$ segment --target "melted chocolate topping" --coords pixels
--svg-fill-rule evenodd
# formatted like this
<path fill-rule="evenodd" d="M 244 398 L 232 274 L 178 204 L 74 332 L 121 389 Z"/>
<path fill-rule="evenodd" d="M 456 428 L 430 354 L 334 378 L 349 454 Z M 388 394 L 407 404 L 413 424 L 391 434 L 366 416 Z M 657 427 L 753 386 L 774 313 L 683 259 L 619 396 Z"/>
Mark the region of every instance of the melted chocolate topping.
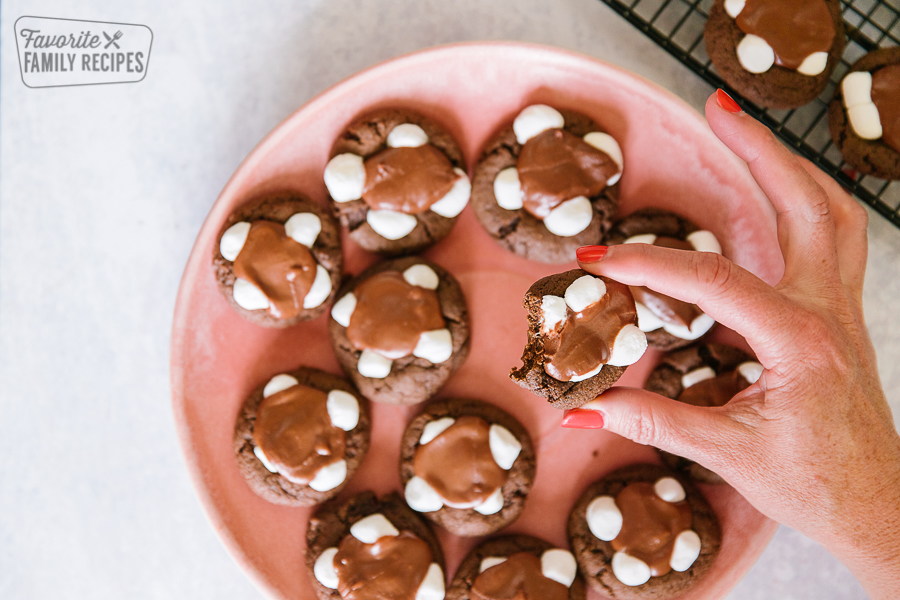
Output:
<path fill-rule="evenodd" d="M 471 588 L 471 597 L 475 600 L 568 600 L 569 594 L 568 588 L 562 584 L 543 575 L 540 559 L 529 552 L 520 552 L 510 556 L 504 562 L 489 568 L 477 576 Z"/>
<path fill-rule="evenodd" d="M 680 325 L 690 328 L 691 323 L 703 312 L 696 305 L 684 302 L 667 296 L 643 286 L 629 286 L 636 302 L 640 302 L 662 321 L 669 324 Z M 658 236 L 652 245 L 660 247 L 692 251 L 696 250 L 689 242 L 670 237 Z"/>
<path fill-rule="evenodd" d="M 413 354 L 421 333 L 446 328 L 436 291 L 409 284 L 400 272 L 388 270 L 376 274 L 359 284 L 353 292 L 358 301 L 347 329 L 347 336 L 357 350 L 372 350 L 392 360 Z"/>
<path fill-rule="evenodd" d="M 363 199 L 373 210 L 389 210 L 411 214 L 420 214 L 448 193 L 459 177 L 453 170 L 453 165 L 443 152 L 428 143 L 418 147 L 388 148 L 371 157 L 365 161 L 366 180 L 363 192 Z"/>
<path fill-rule="evenodd" d="M 745 33 L 755 35 L 765 40 L 774 51 L 776 65 L 796 70 L 809 55 L 818 52 L 829 52 L 833 45 L 836 33 L 834 21 L 824 0 L 746 0 L 746 4 L 736 19 L 737 26 Z"/>
<path fill-rule="evenodd" d="M 717 407 L 725 405 L 737 394 L 751 385 L 736 369 L 709 379 L 703 380 L 685 389 L 678 398 L 679 401 L 701 407 Z"/>
<path fill-rule="evenodd" d="M 295 385 L 263 399 L 258 408 L 253 431 L 254 444 L 261 448 L 269 462 L 278 469 L 279 474 L 296 483 L 306 485 L 313 479 L 319 469 L 343 459 L 345 455 L 345 431 L 333 426 L 327 410 L 327 393 L 304 385 Z"/>
<path fill-rule="evenodd" d="M 433 560 L 432 553 L 427 543 L 408 530 L 403 530 L 396 536 L 383 536 L 371 544 L 361 542 L 348 533 L 342 540 L 333 561 L 338 577 L 338 590 L 342 598 L 349 600 L 415 600 L 416 594 Z"/>
<path fill-rule="evenodd" d="M 309 248 L 286 235 L 284 225 L 268 221 L 255 221 L 251 225 L 243 247 L 233 263 L 233 270 L 236 277 L 249 281 L 261 290 L 270 301 L 268 312 L 276 318 L 289 319 L 299 314 L 303 309 L 303 302 L 315 279 L 317 269 L 316 262 Z"/>
<path fill-rule="evenodd" d="M 618 536 L 610 543 L 616 551 L 621 551 L 646 563 L 650 568 L 651 576 L 658 577 L 671 571 L 670 562 L 676 538 L 683 531 L 691 528 L 692 520 L 692 512 L 689 505 L 686 501 L 671 503 L 660 498 L 656 493 L 652 483 L 638 482 L 626 486 L 616 497 L 615 502 L 623 516 L 623 524 Z"/>
<path fill-rule="evenodd" d="M 452 425 L 427 444 L 419 447 L 415 453 L 413 466 L 415 474 L 423 479 L 450 503 L 476 505 L 484 501 L 507 481 L 508 473 L 497 464 L 490 449 L 489 440 L 490 425 L 483 419 L 475 416 L 464 416 L 456 419 Z"/>
<path fill-rule="evenodd" d="M 608 361 L 617 335 L 625 325 L 635 323 L 636 311 L 633 299 L 628 287 L 620 283 L 605 278 L 606 293 L 601 300 L 576 313 L 567 307 L 567 317 L 562 323 L 558 334 L 545 336 L 544 344 L 545 370 L 550 376 L 561 381 L 569 381 L 574 377 L 582 376 Z"/>
<path fill-rule="evenodd" d="M 590 198 L 599 194 L 606 186 L 609 179 L 618 172 L 618 166 L 608 155 L 588 144 L 578 137 L 562 129 L 549 129 L 531 138 L 522 147 L 517 164 L 517 169 L 524 198 L 524 208 L 535 217 L 543 219 L 559 204 L 579 196 Z"/>
<path fill-rule="evenodd" d="M 873 103 L 877 107 L 883 131 L 882 141 L 900 153 L 900 65 L 895 64 L 880 68 L 872 73 L 872 87 L 871 94 Z"/>

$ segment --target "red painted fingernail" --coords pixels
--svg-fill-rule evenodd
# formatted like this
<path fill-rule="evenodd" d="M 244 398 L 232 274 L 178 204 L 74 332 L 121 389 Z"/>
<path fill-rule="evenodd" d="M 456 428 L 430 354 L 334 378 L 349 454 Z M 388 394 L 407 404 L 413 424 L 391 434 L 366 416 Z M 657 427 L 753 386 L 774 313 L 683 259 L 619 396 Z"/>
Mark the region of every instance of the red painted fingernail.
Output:
<path fill-rule="evenodd" d="M 723 89 L 717 89 L 716 94 L 717 102 L 721 108 L 731 113 L 738 113 L 742 111 L 740 107 Z"/>
<path fill-rule="evenodd" d="M 567 428 L 592 429 L 601 429 L 604 425 L 603 415 L 595 410 L 589 410 L 575 409 L 565 411 L 561 426 Z"/>
<path fill-rule="evenodd" d="M 606 246 L 594 245 L 596 246 L 584 246 L 577 249 L 576 251 L 577 261 L 585 263 L 591 263 L 600 261 L 608 252 L 608 247 Z"/>

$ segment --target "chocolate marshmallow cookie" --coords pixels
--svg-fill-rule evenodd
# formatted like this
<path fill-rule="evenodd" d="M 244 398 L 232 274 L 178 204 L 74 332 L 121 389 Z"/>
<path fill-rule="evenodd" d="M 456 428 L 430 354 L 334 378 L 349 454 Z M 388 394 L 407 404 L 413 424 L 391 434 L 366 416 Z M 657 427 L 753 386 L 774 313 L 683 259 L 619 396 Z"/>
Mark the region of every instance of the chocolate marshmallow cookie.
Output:
<path fill-rule="evenodd" d="M 363 492 L 343 502 L 332 502 L 321 507 L 309 521 L 306 537 L 306 565 L 319 600 L 443 600 L 445 594 L 444 561 L 440 545 L 430 528 L 406 506 L 395 492 L 379 500 L 372 492 Z"/>
<path fill-rule="evenodd" d="M 757 381 L 764 369 L 753 356 L 739 349 L 721 344 L 696 344 L 687 348 L 665 355 L 649 375 L 644 387 L 648 390 L 669 398 L 697 406 L 714 407 L 724 405 L 736 395 Z M 663 462 L 670 467 L 684 471 L 694 480 L 706 483 L 725 483 L 717 474 L 685 458 L 659 451 Z"/>
<path fill-rule="evenodd" d="M 519 516 L 532 485 L 535 473 L 535 452 L 527 431 L 515 418 L 495 406 L 473 399 L 452 399 L 432 402 L 410 422 L 402 438 L 400 470 L 406 501 L 410 507 L 454 534 L 462 536 L 486 535 L 507 526 Z"/>
<path fill-rule="evenodd" d="M 703 577 L 717 556 L 721 541 L 720 527 L 713 511 L 698 490 L 666 469 L 655 465 L 637 464 L 620 469 L 591 485 L 579 499 L 569 518 L 568 536 L 582 573 L 595 590 L 613 599 L 636 600 L 648 598 L 662 600 L 679 596 Z"/>
<path fill-rule="evenodd" d="M 335 221 L 320 205 L 297 193 L 278 193 L 252 201 L 238 208 L 226 221 L 219 235 L 212 262 L 219 289 L 234 309 L 245 318 L 259 325 L 276 328 L 288 327 L 322 314 L 333 298 L 342 274 L 342 254 L 338 229 Z"/>
<path fill-rule="evenodd" d="M 771 108 L 795 108 L 811 102 L 824 90 L 834 69 L 840 60 L 845 44 L 843 22 L 839 0 L 716 0 L 711 9 L 705 30 L 706 48 L 711 60 L 726 82 L 742 95 L 759 105 Z"/>
<path fill-rule="evenodd" d="M 377 264 L 343 285 L 331 313 L 329 329 L 334 350 L 341 366 L 363 395 L 373 401 L 404 405 L 419 403 L 434 395 L 454 371 L 463 363 L 469 352 L 469 326 L 466 302 L 458 283 L 446 270 L 420 257 L 406 257 Z"/>
<path fill-rule="evenodd" d="M 833 140 L 841 151 L 846 162 L 861 172 L 885 179 L 900 179 L 900 48 L 894 47 L 880 49 L 865 55 L 854 64 L 836 89 L 834 97 L 829 106 L 829 126 Z"/>
<path fill-rule="evenodd" d="M 638 327 L 646 333 L 648 344 L 665 351 L 683 347 L 706 334 L 716 322 L 697 306 L 674 299 L 642 286 L 629 286 L 634 298 L 638 316 Z M 604 244 L 609 245 L 633 243 L 644 243 L 673 249 L 722 253 L 720 244 L 712 232 L 700 229 L 690 221 L 673 213 L 659 209 L 647 208 L 638 211 L 616 223 L 604 239 Z"/>
<path fill-rule="evenodd" d="M 557 548 L 551 544 L 535 537 L 523 535 L 515 535 L 491 539 L 473 549 L 460 565 L 446 594 L 446 600 L 585 600 L 585 587 L 583 578 L 578 575 L 575 558 L 569 551 Z"/>
<path fill-rule="evenodd" d="M 471 186 L 465 170 L 465 162 L 459 146 L 446 130 L 434 121 L 412 111 L 403 109 L 386 109 L 374 112 L 352 123 L 336 141 L 324 173 L 324 179 L 341 224 L 349 230 L 351 239 L 367 250 L 389 256 L 418 252 L 444 238 L 451 230 L 459 214 L 469 201 Z"/>
<path fill-rule="evenodd" d="M 491 236 L 512 252 L 533 260 L 555 264 L 573 261 L 577 247 L 598 243 L 609 227 L 618 203 L 618 181 L 622 174 L 623 156 L 618 142 L 586 116 L 567 110 L 558 110 L 545 105 L 532 105 L 521 111 L 512 125 L 499 132 L 486 146 L 473 176 L 473 207 L 479 220 Z"/>
<path fill-rule="evenodd" d="M 339 377 L 310 368 L 301 368 L 295 371 L 276 375 L 251 393 L 238 415 L 233 438 L 233 445 L 239 468 L 253 491 L 272 503 L 294 506 L 310 506 L 323 502 L 337 494 L 359 467 L 368 449 L 370 428 L 368 402 L 359 396 L 350 384 Z"/>
<path fill-rule="evenodd" d="M 556 408 L 565 409 L 575 408 L 592 400 L 615 383 L 628 366 L 640 359 L 647 347 L 646 335 L 637 327 L 637 314 L 632 294 L 627 286 L 607 278 L 590 275 L 579 269 L 543 278 L 533 284 L 526 294 L 523 304 L 528 312 L 528 342 L 522 356 L 523 367 L 511 371 L 510 378 L 521 386 L 546 399 Z"/>

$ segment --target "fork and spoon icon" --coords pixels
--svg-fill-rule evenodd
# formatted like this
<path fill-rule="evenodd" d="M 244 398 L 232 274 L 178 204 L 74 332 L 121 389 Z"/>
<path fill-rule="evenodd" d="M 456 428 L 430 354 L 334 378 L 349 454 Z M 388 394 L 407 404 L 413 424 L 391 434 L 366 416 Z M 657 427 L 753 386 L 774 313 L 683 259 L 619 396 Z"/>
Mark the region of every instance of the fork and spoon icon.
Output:
<path fill-rule="evenodd" d="M 110 45 L 114 45 L 118 50 L 121 47 L 116 43 L 123 35 L 123 31 L 117 31 L 111 38 L 105 31 L 103 34 L 107 41 L 107 43 L 104 47 L 104 49 L 109 49 Z"/>

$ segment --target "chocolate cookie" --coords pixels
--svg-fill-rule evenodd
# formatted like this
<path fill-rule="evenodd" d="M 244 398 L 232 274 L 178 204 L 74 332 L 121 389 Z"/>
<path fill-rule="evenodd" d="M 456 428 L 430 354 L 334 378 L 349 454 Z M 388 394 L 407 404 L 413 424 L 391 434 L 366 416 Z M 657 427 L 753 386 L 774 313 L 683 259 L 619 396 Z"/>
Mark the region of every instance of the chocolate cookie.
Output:
<path fill-rule="evenodd" d="M 219 289 L 229 303 L 241 316 L 258 325 L 276 328 L 284 328 L 320 316 L 333 300 L 342 274 L 342 252 L 337 224 L 324 208 L 297 192 L 283 192 L 256 199 L 238 208 L 225 222 L 218 236 L 212 259 L 212 265 Z"/>
<path fill-rule="evenodd" d="M 693 485 L 662 467 L 646 464 L 636 464 L 618 470 L 589 486 L 577 502 L 569 518 L 568 536 L 582 573 L 593 588 L 602 594 L 616 600 L 665 599 L 679 596 L 703 577 L 717 556 L 721 541 L 721 533 L 717 518 L 708 503 Z"/>
<path fill-rule="evenodd" d="M 429 526 L 407 507 L 398 494 L 392 493 L 378 500 L 373 492 L 365 491 L 341 502 L 333 501 L 320 507 L 309 521 L 306 536 L 307 546 L 305 560 L 311 581 L 319 600 L 343 600 L 339 589 L 356 590 L 356 597 L 412 599 L 421 591 L 430 599 L 444 593 L 444 560 L 440 544 Z M 424 585 L 429 590 L 419 590 Z"/>
<path fill-rule="evenodd" d="M 354 121 L 335 142 L 324 176 L 333 204 L 335 213 L 354 241 L 366 250 L 389 256 L 415 253 L 443 239 L 451 230 L 458 215 L 468 202 L 471 188 L 462 151 L 446 129 L 433 120 L 408 109 L 381 109 Z"/>
<path fill-rule="evenodd" d="M 523 535 L 513 535 L 491 539 L 474 548 L 461 563 L 445 596 L 445 600 L 467 600 L 474 597 L 495 600 L 514 598 L 525 600 L 584 600 L 586 593 L 584 579 L 578 574 L 575 559 L 570 552 L 556 548 L 551 544 L 535 537 Z M 472 594 L 473 586 L 477 586 L 479 595 Z M 491 568 L 495 569 L 482 578 L 481 576 Z"/>
<path fill-rule="evenodd" d="M 659 363 L 650 373 L 644 387 L 648 390 L 666 397 L 701 406 L 722 406 L 736 394 L 758 380 L 763 368 L 753 356 L 739 349 L 721 344 L 696 344 L 687 348 L 664 355 Z M 694 480 L 705 483 L 725 483 L 718 475 L 693 461 L 659 450 L 662 461 L 669 467 L 683 471 Z"/>
<path fill-rule="evenodd" d="M 618 143 L 591 119 L 574 111 L 554 109 L 543 105 L 535 105 L 522 110 L 513 125 L 506 126 L 487 143 L 473 175 L 472 201 L 476 216 L 487 231 L 500 245 L 528 259 L 556 264 L 572 261 L 579 246 L 597 244 L 609 227 L 618 204 L 619 194 L 618 180 L 622 171 L 623 159 Z"/>
<path fill-rule="evenodd" d="M 716 322 L 695 305 L 679 301 L 641 286 L 630 286 L 638 314 L 638 326 L 646 334 L 649 345 L 665 351 L 684 347 L 710 331 Z M 606 246 L 627 243 L 645 243 L 663 247 L 696 251 L 709 251 L 721 254 L 721 247 L 713 232 L 700 229 L 690 221 L 672 212 L 654 208 L 642 209 L 615 223 L 603 240 Z"/>
<path fill-rule="evenodd" d="M 341 287 L 329 321 L 332 344 L 340 364 L 362 394 L 370 400 L 392 404 L 407 405 L 419 403 L 433 396 L 463 362 L 469 353 L 469 323 L 466 302 L 458 283 L 446 270 L 420 257 L 406 257 L 376 264 Z"/>
<path fill-rule="evenodd" d="M 523 367 L 510 371 L 510 378 L 519 385 L 548 400 L 554 408 L 567 409 L 576 408 L 592 400 L 615 383 L 624 372 L 626 367 L 640 359 L 647 347 L 646 337 L 637 326 L 637 314 L 629 287 L 604 277 L 596 277 L 578 269 L 543 278 L 532 285 L 522 302 L 528 313 L 528 341 L 522 356 Z"/>
<path fill-rule="evenodd" d="M 273 503 L 292 506 L 310 506 L 321 503 L 336 495 L 357 470 L 368 450 L 370 429 L 368 402 L 358 394 L 348 382 L 336 376 L 312 368 L 301 368 L 288 373 L 277 375 L 255 389 L 246 400 L 237 416 L 233 440 L 233 446 L 239 469 L 255 493 Z M 343 463 L 343 467 L 325 459 L 319 451 L 324 446 Z M 266 399 L 264 421 L 259 421 L 259 409 Z M 274 448 L 267 457 L 260 444 Z M 308 481 L 313 470 L 318 477 Z"/>
<path fill-rule="evenodd" d="M 877 82 L 873 88 L 873 79 L 877 74 L 880 78 L 890 75 L 890 80 L 897 82 L 900 77 L 900 47 L 879 49 L 867 54 L 854 63 L 835 90 L 834 96 L 829 106 L 829 127 L 833 141 L 841 151 L 846 162 L 860 172 L 886 179 L 900 179 L 900 99 L 900 83 L 895 83 L 892 94 L 885 94 L 883 99 L 876 98 Z M 864 139 L 856 130 L 848 117 L 847 100 L 844 87 L 849 85 L 853 88 L 855 111 L 859 113 L 859 126 L 868 139 Z M 873 121 L 877 116 L 878 124 L 872 131 Z M 861 74 L 870 74 L 863 77 L 859 80 Z"/>
<path fill-rule="evenodd" d="M 520 515 L 532 485 L 536 469 L 534 448 L 526 429 L 511 415 L 492 405 L 473 399 L 450 399 L 432 402 L 408 425 L 401 442 L 400 473 L 407 503 L 425 517 L 459 536 L 476 536 L 490 534 L 512 523 Z"/>
<path fill-rule="evenodd" d="M 827 86 L 832 72 L 839 62 L 845 46 L 844 29 L 839 0 L 806 0 L 801 3 L 786 3 L 779 0 L 749 0 L 745 3 L 716 0 L 710 11 L 704 34 L 707 52 L 713 64 L 724 80 L 740 94 L 760 106 L 782 109 L 795 108 L 813 101 Z M 750 38 L 738 23 L 756 33 Z M 814 75 L 803 74 L 798 68 L 810 73 L 823 69 Z M 746 66 L 742 64 L 739 53 L 744 53 Z M 833 38 L 828 36 L 832 26 L 834 30 Z M 809 59 L 808 63 L 802 60 L 803 55 Z"/>

